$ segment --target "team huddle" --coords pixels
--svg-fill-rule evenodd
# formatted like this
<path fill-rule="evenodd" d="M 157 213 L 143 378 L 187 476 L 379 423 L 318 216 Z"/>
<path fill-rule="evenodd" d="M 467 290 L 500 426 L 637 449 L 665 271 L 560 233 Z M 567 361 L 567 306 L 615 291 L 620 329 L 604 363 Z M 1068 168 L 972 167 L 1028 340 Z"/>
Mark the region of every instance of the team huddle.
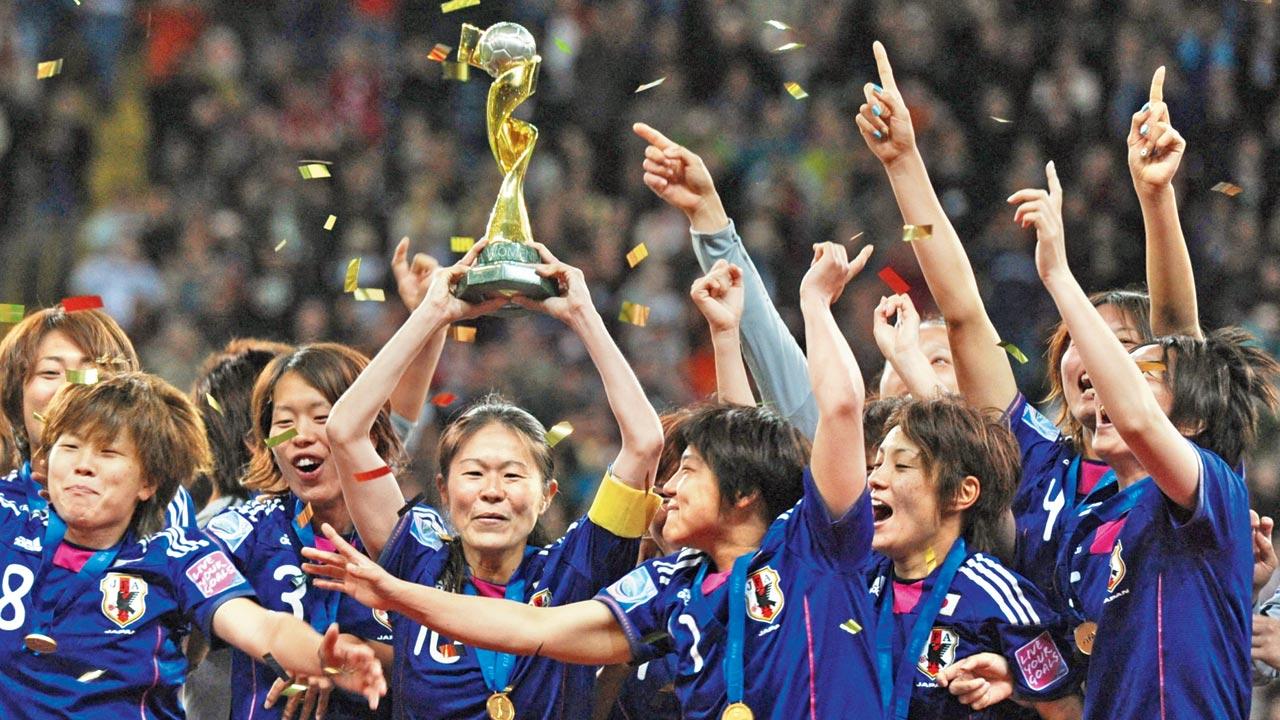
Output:
<path fill-rule="evenodd" d="M 558 286 L 558 296 L 465 302 L 451 293 L 486 244 L 483 239 L 450 268 L 399 245 L 392 264 L 409 317 L 371 360 L 344 345 L 235 341 L 208 359 L 189 395 L 142 371 L 130 340 L 106 312 L 69 303 L 29 313 L 0 340 L 0 659 L 13 690 L 0 695 L 3 718 L 341 718 L 588 719 L 1246 718 L 1252 685 L 1275 676 L 1280 647 L 1252 636 L 1254 610 L 1277 569 L 1269 519 L 1252 512 L 1243 472 L 1261 420 L 1275 408 L 1278 364 L 1238 328 L 1200 329 L 1194 279 L 1172 186 L 1185 146 L 1163 101 L 1163 67 L 1129 129 L 1127 158 L 1145 222 L 1148 290 L 1085 294 L 1067 263 L 1059 179 L 1051 161 L 1045 185 L 1009 197 L 1014 222 L 1035 235 L 1035 266 L 1061 317 L 1047 348 L 1056 418 L 1045 417 L 1017 387 L 1011 362 L 1021 353 L 997 336 L 966 253 L 932 186 L 884 47 L 874 44 L 880 83 L 869 83 L 855 123 L 889 178 L 912 249 L 942 318 L 922 320 L 906 293 L 882 298 L 872 323 L 886 364 L 872 394 L 831 308 L 872 254 L 819 243 L 799 288 L 804 350 L 781 321 L 700 157 L 642 123 L 644 183 L 687 217 L 702 275 L 689 295 L 708 323 L 715 355 L 716 398 L 659 415 L 597 312 L 583 274 L 538 244 L 538 273 Z M 436 505 L 403 495 L 406 449 L 452 325 L 510 304 L 559 319 L 579 338 L 598 372 L 622 442 L 586 514 L 546 545 L 531 538 L 558 491 L 549 432 L 528 412 L 495 395 L 478 400 L 449 423 L 437 443 Z"/>

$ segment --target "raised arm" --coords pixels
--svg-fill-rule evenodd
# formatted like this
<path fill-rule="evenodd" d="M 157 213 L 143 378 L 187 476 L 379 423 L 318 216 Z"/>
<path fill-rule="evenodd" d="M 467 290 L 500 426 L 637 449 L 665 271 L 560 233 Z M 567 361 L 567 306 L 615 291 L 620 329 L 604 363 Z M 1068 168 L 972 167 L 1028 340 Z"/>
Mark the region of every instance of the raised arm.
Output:
<path fill-rule="evenodd" d="M 818 404 L 819 418 L 811 454 L 810 464 L 814 481 L 832 518 L 843 517 L 860 497 L 866 485 L 865 453 L 862 426 L 865 391 L 861 373 L 853 353 L 832 315 L 831 306 L 841 295 L 846 284 L 864 268 L 873 246 L 865 246 L 852 261 L 848 260 L 844 247 L 833 242 L 814 245 L 814 256 L 810 268 L 801 282 L 800 301 L 805 326 L 811 387 Z"/>
<path fill-rule="evenodd" d="M 743 308 L 743 289 L 741 268 L 719 259 L 708 273 L 694 282 L 691 288 L 690 295 L 695 305 L 707 320 L 710 328 L 715 360 L 718 401 L 752 406 L 756 403 L 743 361 L 739 330 Z"/>
<path fill-rule="evenodd" d="M 396 386 L 412 363 L 421 357 L 424 351 L 453 321 L 495 310 L 505 302 L 499 299 L 475 306 L 452 297 L 450 289 L 472 264 L 483 245 L 482 240 L 457 265 L 437 271 L 424 298 L 403 325 L 383 347 L 332 408 L 326 428 L 332 458 L 337 464 L 347 507 L 363 543 L 370 554 L 377 557 L 398 520 L 397 512 L 405 500 L 393 473 L 387 473 L 363 479 L 361 473 L 372 473 L 386 466 L 386 460 L 379 456 L 370 434 L 379 412 L 386 406 L 390 389 Z"/>
<path fill-rule="evenodd" d="M 725 211 L 706 166 L 698 155 L 674 142 L 648 125 L 636 123 L 634 131 L 649 144 L 645 151 L 644 182 L 660 198 L 685 213 L 690 225 L 694 252 L 703 271 L 709 272 L 717 261 L 724 260 L 742 271 L 744 298 L 740 332 L 743 344 L 743 355 L 765 403 L 772 405 L 808 437 L 812 439 L 817 423 L 816 403 L 809 387 L 807 367 L 803 352 L 778 313 L 753 262 Z"/>
<path fill-rule="evenodd" d="M 947 391 L 921 348 L 919 338 L 920 318 L 908 294 L 901 294 L 882 298 L 875 311 L 873 330 L 874 338 L 881 353 L 903 381 L 912 397 L 920 399 L 939 397 Z M 890 319 L 896 316 L 896 321 L 890 324 Z"/>
<path fill-rule="evenodd" d="M 1199 479 L 1199 460 L 1196 452 L 1167 417 L 1139 368 L 1109 328 L 1070 271 L 1066 258 L 1061 211 L 1062 193 L 1054 165 L 1051 161 L 1046 168 L 1049 191 L 1035 189 L 1021 190 L 1010 197 L 1010 203 L 1019 205 L 1014 219 L 1025 227 L 1034 225 L 1037 232 L 1036 261 L 1040 276 L 1058 308 L 1097 393 L 1100 407 L 1105 407 L 1108 418 L 1145 470 L 1169 499 L 1185 508 L 1194 508 Z"/>
<path fill-rule="evenodd" d="M 1129 167 L 1144 219 L 1147 281 L 1151 302 L 1151 327 L 1155 335 L 1179 334 L 1202 338 L 1203 334 L 1199 324 L 1195 282 L 1190 258 L 1180 221 L 1172 182 L 1186 148 L 1186 142 L 1172 126 L 1168 108 L 1163 99 L 1165 69 L 1163 65 L 1154 72 L 1148 103 L 1133 116 L 1127 140 Z"/>
<path fill-rule="evenodd" d="M 544 263 L 537 268 L 540 275 L 557 280 L 562 294 L 537 302 L 518 296 L 512 299 L 526 308 L 546 313 L 561 320 L 580 337 L 600 376 L 608 402 L 618 425 L 622 446 L 612 465 L 612 477 L 637 490 L 646 491 L 652 486 L 663 444 L 663 433 L 660 420 L 626 359 L 609 333 L 591 298 L 582 271 L 559 261 L 544 245 L 531 243 L 541 254 Z"/>
<path fill-rule="evenodd" d="M 1008 408 L 1018 392 L 1010 361 L 999 344 L 1000 338 L 986 311 L 969 259 L 933 188 L 915 140 L 910 114 L 898 89 L 884 45 L 876 41 L 873 47 L 882 87 L 868 82 L 864 88 L 866 99 L 856 120 L 865 142 L 885 167 L 905 225 L 932 226 L 932 237 L 910 243 L 929 288 L 945 319 L 959 388 L 967 401 L 976 407 Z"/>
<path fill-rule="evenodd" d="M 389 399 L 392 412 L 403 418 L 414 420 L 418 418 L 425 403 L 446 339 L 446 329 L 441 329 L 432 335 L 423 345 L 416 358 L 410 362 L 392 391 Z M 435 270 L 439 268 L 439 262 L 425 253 L 416 253 L 411 264 L 408 260 L 409 240 L 406 236 L 396 247 L 392 261 L 392 269 L 397 285 L 397 291 L 410 314 L 420 305 L 426 293 Z"/>

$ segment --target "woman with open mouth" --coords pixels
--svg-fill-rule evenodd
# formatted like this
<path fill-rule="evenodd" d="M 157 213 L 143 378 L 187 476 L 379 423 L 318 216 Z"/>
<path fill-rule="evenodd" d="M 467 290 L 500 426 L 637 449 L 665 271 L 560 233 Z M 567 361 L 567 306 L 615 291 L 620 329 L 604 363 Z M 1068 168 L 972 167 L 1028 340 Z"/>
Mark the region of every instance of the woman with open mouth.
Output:
<path fill-rule="evenodd" d="M 184 718 L 180 692 L 187 668 L 181 642 L 192 624 L 251 656 L 268 658 L 286 671 L 314 677 L 364 695 L 367 704 L 375 707 L 386 686 L 378 660 L 370 647 L 339 634 L 336 626 L 326 627 L 323 636 L 288 613 L 269 612 L 253 600 L 253 590 L 222 551 L 196 530 L 165 526 L 165 508 L 178 487 L 210 464 L 210 451 L 199 416 L 185 396 L 159 378 L 130 371 L 90 384 L 69 384 L 59 390 L 48 407 L 36 456 L 47 460 L 49 505 L 36 509 L 0 498 L 0 564 L 3 568 L 4 610 L 0 615 L 0 663 L 9 682 L 24 691 L 0 693 L 0 716 L 13 719 L 150 717 Z"/>

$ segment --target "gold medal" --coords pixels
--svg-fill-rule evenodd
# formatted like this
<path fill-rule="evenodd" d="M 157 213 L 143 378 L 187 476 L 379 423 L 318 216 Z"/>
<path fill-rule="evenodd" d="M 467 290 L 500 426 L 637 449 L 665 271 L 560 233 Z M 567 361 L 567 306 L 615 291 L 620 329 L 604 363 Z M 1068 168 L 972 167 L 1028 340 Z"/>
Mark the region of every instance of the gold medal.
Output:
<path fill-rule="evenodd" d="M 516 716 L 516 712 L 515 707 L 507 692 L 495 692 L 486 700 L 486 708 L 488 715 L 491 720 L 515 720 Z"/>
<path fill-rule="evenodd" d="M 739 702 L 735 702 L 726 707 L 721 716 L 721 720 L 753 720 L 754 716 L 752 711 L 745 703 Z"/>
<path fill-rule="evenodd" d="M 56 652 L 58 644 L 56 640 L 49 636 L 42 634 L 33 632 L 25 636 L 24 641 L 26 647 L 31 651 L 43 654 L 50 654 Z"/>
<path fill-rule="evenodd" d="M 1090 621 L 1078 625 L 1074 632 L 1074 636 L 1077 647 L 1083 655 L 1090 655 L 1092 651 L 1097 632 L 1097 623 Z"/>

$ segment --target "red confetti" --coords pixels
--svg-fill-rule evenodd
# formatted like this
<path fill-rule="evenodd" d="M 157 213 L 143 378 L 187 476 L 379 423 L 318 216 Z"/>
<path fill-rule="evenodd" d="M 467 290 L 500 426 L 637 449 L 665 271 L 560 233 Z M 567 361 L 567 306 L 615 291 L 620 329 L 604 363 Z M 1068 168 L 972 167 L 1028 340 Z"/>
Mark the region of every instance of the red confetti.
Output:
<path fill-rule="evenodd" d="M 355 473 L 354 479 L 361 482 L 368 481 L 388 475 L 392 473 L 392 469 L 388 466 L 384 465 L 383 467 L 368 471 Z"/>
<path fill-rule="evenodd" d="M 96 295 L 84 296 L 69 297 L 62 300 L 61 304 L 65 312 L 72 312 L 95 309 L 99 309 L 104 307 L 101 297 Z"/>
<path fill-rule="evenodd" d="M 433 397 L 431 400 L 432 404 L 439 407 L 444 407 L 453 403 L 457 400 L 457 396 L 455 394 L 448 392 L 441 392 Z"/>
<path fill-rule="evenodd" d="M 881 280 L 896 294 L 904 294 L 909 292 L 910 286 L 892 267 L 884 267 L 878 274 Z"/>

